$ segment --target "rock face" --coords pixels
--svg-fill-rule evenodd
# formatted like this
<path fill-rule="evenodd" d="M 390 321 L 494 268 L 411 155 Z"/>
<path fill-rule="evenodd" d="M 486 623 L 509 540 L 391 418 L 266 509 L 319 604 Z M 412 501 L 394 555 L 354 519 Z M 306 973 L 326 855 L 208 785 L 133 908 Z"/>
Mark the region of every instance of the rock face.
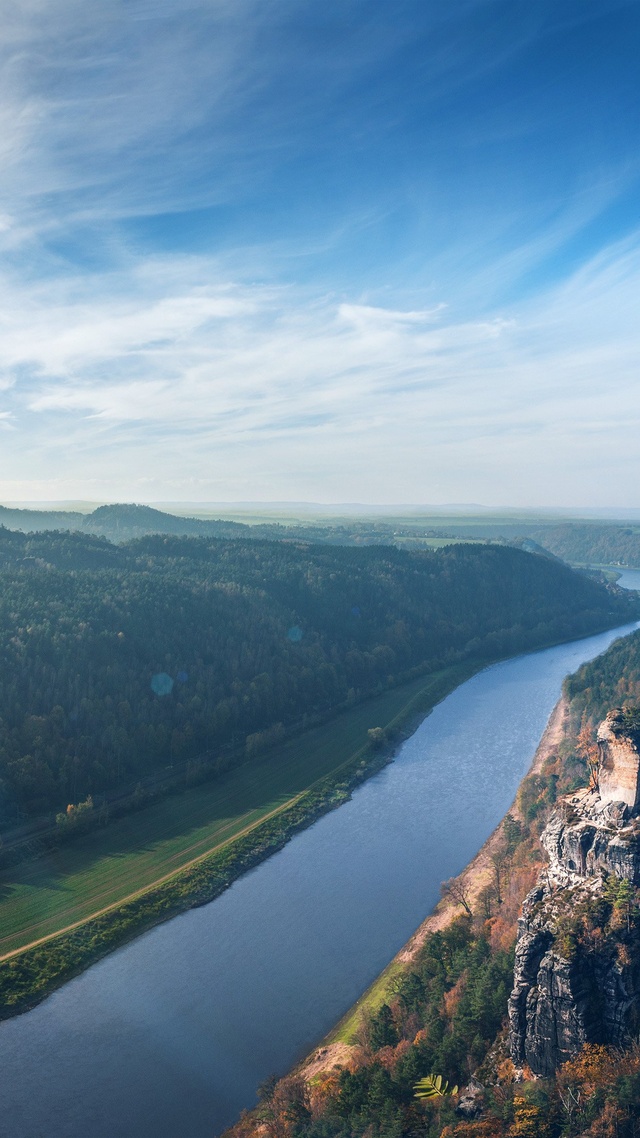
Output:
<path fill-rule="evenodd" d="M 547 1076 L 588 1042 L 621 1046 L 637 1027 L 640 988 L 640 931 L 631 916 L 631 903 L 611 899 L 619 894 L 621 880 L 640 887 L 640 826 L 637 785 L 640 756 L 629 738 L 618 738 L 608 716 L 598 732 L 602 761 L 607 763 L 604 794 L 587 789 L 561 799 L 541 838 L 550 863 L 524 903 L 519 923 L 513 990 L 509 1003 L 511 1057 L 518 1068 L 527 1063 L 535 1074 Z"/>
<path fill-rule="evenodd" d="M 484 1105 L 484 1088 L 482 1084 L 472 1078 L 468 1085 L 462 1089 L 455 1108 L 456 1112 L 466 1119 L 474 1119 L 477 1115 L 481 1113 Z"/>
<path fill-rule="evenodd" d="M 596 891 L 600 888 L 603 878 L 611 874 L 628 880 L 635 886 L 640 886 L 640 846 L 637 820 L 623 801 L 603 801 L 597 792 L 584 790 L 568 796 L 560 801 L 541 837 L 542 844 L 549 858 L 549 867 L 544 877 L 557 886 L 573 886 L 585 879 L 597 878 Z"/>
<path fill-rule="evenodd" d="M 633 1029 L 639 988 L 637 960 L 619 954 L 613 944 L 602 945 L 598 951 L 585 952 L 580 947 L 572 951 L 563 946 L 558 947 L 554 927 L 554 897 L 544 885 L 530 895 L 524 908 L 516 954 L 513 991 L 509 1003 L 511 1057 L 518 1068 L 527 1064 L 536 1075 L 549 1076 L 564 1062 L 573 1056 L 588 1042 L 623 1046 Z M 571 900 L 575 905 L 585 902 L 585 897 L 575 890 Z"/>
<path fill-rule="evenodd" d="M 603 803 L 623 800 L 632 812 L 640 808 L 640 756 L 632 739 L 624 730 L 619 711 L 612 711 L 600 725 L 597 736 L 600 753 L 599 791 Z"/>

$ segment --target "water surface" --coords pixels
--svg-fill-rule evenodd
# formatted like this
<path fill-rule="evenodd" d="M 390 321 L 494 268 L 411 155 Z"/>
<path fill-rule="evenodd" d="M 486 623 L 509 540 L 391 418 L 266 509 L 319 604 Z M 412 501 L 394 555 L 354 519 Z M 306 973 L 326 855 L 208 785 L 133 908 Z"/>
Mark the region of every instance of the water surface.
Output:
<path fill-rule="evenodd" d="M 622 569 L 616 568 L 615 571 L 619 574 L 619 578 L 616 583 L 621 587 L 632 590 L 640 590 L 640 569 Z"/>
<path fill-rule="evenodd" d="M 211 1138 L 254 1102 L 256 1086 L 271 1073 L 283 1073 L 323 1037 L 412 934 L 438 898 L 440 881 L 462 870 L 509 807 L 559 695 L 563 677 L 606 649 L 616 637 L 637 627 L 633 625 L 494 665 L 456 689 L 427 717 L 390 766 L 357 790 L 352 800 L 292 840 L 282 851 L 238 881 L 220 899 L 154 929 L 83 973 L 31 1012 L 0 1025 L 0 1138 Z"/>

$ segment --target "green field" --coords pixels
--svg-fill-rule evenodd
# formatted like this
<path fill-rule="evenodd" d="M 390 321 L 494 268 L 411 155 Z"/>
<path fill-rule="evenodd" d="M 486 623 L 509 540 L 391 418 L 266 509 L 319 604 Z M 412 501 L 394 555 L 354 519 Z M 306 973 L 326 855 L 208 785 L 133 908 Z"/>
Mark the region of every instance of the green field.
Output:
<path fill-rule="evenodd" d="M 478 668 L 467 663 L 419 678 L 346 711 L 330 722 L 304 733 L 271 752 L 215 780 L 162 799 L 138 813 L 131 814 L 34 861 L 25 862 L 0 874 L 0 957 L 56 933 L 148 887 L 223 844 L 296 797 L 325 776 L 354 760 L 367 746 L 367 729 L 376 726 L 395 726 L 425 711 Z"/>
<path fill-rule="evenodd" d="M 397 537 L 394 542 L 400 547 L 407 545 L 411 548 L 416 548 L 416 541 L 423 547 L 431 549 L 439 549 L 450 545 L 473 544 L 486 544 L 486 539 L 482 538 L 453 536 L 448 538 L 424 537 L 419 536 L 413 537 Z"/>

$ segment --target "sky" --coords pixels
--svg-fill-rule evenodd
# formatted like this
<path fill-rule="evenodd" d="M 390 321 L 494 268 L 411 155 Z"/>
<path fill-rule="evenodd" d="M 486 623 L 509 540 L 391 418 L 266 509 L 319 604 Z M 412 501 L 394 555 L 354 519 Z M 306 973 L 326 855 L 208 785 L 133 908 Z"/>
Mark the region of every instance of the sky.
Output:
<path fill-rule="evenodd" d="M 640 0 L 189 0 L 0 0 L 0 501 L 13 502 L 67 500 L 165 502 L 286 501 L 544 506 L 637 506 L 640 467 Z"/>

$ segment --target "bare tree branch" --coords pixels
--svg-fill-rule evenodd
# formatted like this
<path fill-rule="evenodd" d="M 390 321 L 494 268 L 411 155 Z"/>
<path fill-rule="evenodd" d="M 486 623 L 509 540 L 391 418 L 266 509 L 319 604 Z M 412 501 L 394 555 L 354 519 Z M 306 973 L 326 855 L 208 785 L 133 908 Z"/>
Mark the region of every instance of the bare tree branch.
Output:
<path fill-rule="evenodd" d="M 464 909 L 469 916 L 473 916 L 469 901 L 469 893 L 462 881 L 458 878 L 451 878 L 444 882 L 441 887 L 441 895 L 443 899 L 448 899 L 457 904 L 462 905 Z"/>

